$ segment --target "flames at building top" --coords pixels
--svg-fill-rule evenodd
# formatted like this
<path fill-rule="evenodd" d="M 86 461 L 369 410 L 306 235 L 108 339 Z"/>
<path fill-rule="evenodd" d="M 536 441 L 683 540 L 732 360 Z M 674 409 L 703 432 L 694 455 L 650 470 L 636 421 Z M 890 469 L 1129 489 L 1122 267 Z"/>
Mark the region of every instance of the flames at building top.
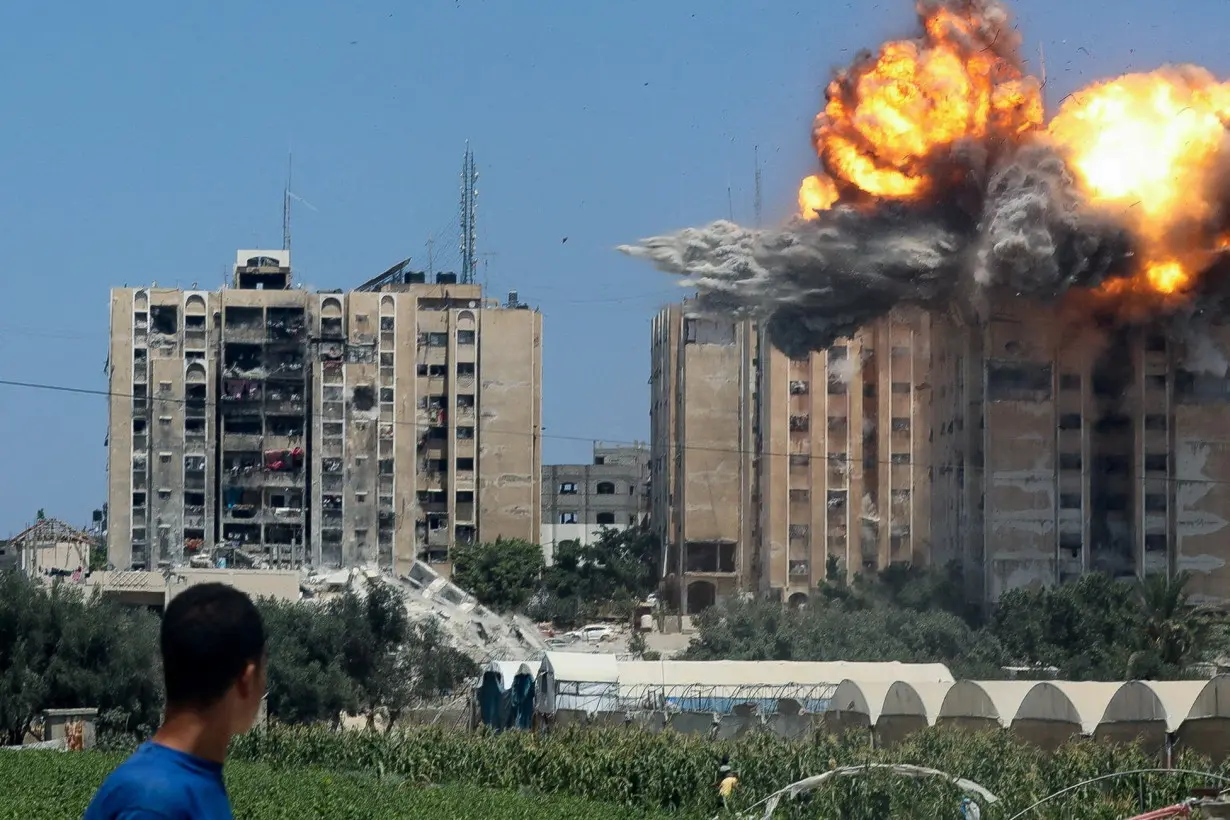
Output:
<path fill-rule="evenodd" d="M 1066 97 L 1048 123 L 1039 80 L 1026 72 L 1008 10 L 999 0 L 918 0 L 919 34 L 861 55 L 832 79 L 811 136 L 821 169 L 800 183 L 798 218 L 770 230 L 750 230 L 725 221 L 645 240 L 619 249 L 686 278 L 696 288 L 698 309 L 766 318 L 772 341 L 789 354 L 820 349 L 898 304 L 909 303 L 978 316 L 997 292 L 1054 300 L 1073 287 L 1090 291 L 1107 310 L 1123 317 L 1156 317 L 1192 309 L 1230 243 L 1230 139 L 1230 85 L 1195 66 L 1170 66 L 1093 85 Z"/>

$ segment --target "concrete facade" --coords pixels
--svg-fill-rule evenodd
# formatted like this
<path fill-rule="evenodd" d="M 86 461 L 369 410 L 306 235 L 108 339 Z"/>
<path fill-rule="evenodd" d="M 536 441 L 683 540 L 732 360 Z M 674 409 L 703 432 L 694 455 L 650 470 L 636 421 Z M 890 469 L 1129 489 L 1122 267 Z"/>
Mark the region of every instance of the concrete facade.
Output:
<path fill-rule="evenodd" d="M 761 587 L 796 604 L 804 602 L 814 588 L 825 580 L 830 560 L 844 577 L 860 572 L 873 573 L 893 563 L 907 562 L 922 566 L 949 558 L 932 540 L 930 527 L 931 395 L 929 380 L 932 318 L 919 310 L 899 309 L 809 358 L 793 360 L 769 344 L 762 348 L 759 392 L 756 407 L 760 437 L 757 477 L 760 496 Z"/>
<path fill-rule="evenodd" d="M 687 304 L 666 307 L 653 322 L 651 384 L 651 504 L 655 529 L 663 539 L 669 603 L 688 615 L 737 590 L 767 593 L 799 605 L 823 579 L 831 560 L 842 574 L 874 572 L 895 563 L 938 566 L 957 559 L 964 568 L 969 599 L 991 605 L 1008 589 L 1065 582 L 1095 570 L 1125 579 L 1190 570 L 1195 600 L 1220 603 L 1230 600 L 1230 548 L 1224 539 L 1230 516 L 1230 437 L 1226 424 L 1230 393 L 1230 326 L 1202 319 L 1200 327 L 1126 325 L 1088 294 L 1072 293 L 1059 305 L 1040 305 L 1013 297 L 994 300 L 1000 309 L 979 322 L 902 308 L 805 359 L 792 360 L 762 340 L 753 325 L 689 317 Z"/>
<path fill-rule="evenodd" d="M 557 545 L 565 541 L 575 541 L 583 546 L 593 542 L 605 528 L 620 531 L 644 522 L 648 516 L 649 464 L 649 447 L 640 445 L 618 447 L 599 444 L 594 445 L 592 464 L 578 465 L 547 465 L 543 466 L 541 543 L 545 560 L 550 564 Z"/>
<path fill-rule="evenodd" d="M 666 604 L 685 614 L 697 613 L 716 601 L 755 586 L 757 521 L 753 513 L 755 432 L 755 414 L 751 411 L 756 385 L 755 359 L 760 345 L 754 323 L 690 316 L 687 304 L 667 306 L 653 321 L 651 352 L 651 414 L 650 471 L 651 522 L 663 545 Z"/>
<path fill-rule="evenodd" d="M 459 285 L 446 273 L 430 284 L 418 273 L 374 290 L 314 293 L 292 287 L 288 251 L 238 251 L 233 287 L 214 292 L 149 287 L 113 289 L 111 300 L 108 544 L 111 565 L 120 569 L 181 565 L 227 544 L 231 560 L 275 567 L 376 565 L 396 571 L 421 556 L 448 571 L 450 547 L 482 537 L 537 537 L 541 408 L 541 314 L 484 299 L 478 285 Z"/>
<path fill-rule="evenodd" d="M 935 537 L 951 544 L 964 565 L 971 599 L 993 603 L 1009 589 L 1066 582 L 1092 570 L 1127 579 L 1190 570 L 1195 574 L 1190 589 L 1197 601 L 1224 602 L 1230 598 L 1230 549 L 1224 537 L 1230 513 L 1230 435 L 1226 431 L 1227 405 L 1230 401 L 1230 328 L 1214 324 L 1181 336 L 1162 327 L 1121 328 L 1096 321 L 1095 303 L 1075 293 L 1058 308 L 1015 300 L 981 324 L 950 323 L 936 352 L 933 380 L 936 399 L 934 510 Z"/>
<path fill-rule="evenodd" d="M 709 318 L 689 317 L 687 304 L 669 306 L 654 320 L 651 380 L 651 518 L 666 547 L 666 573 L 683 580 L 674 584 L 681 613 L 691 614 L 738 590 L 767 592 L 799 605 L 824 578 L 831 558 L 841 573 L 871 572 L 895 562 L 927 563 L 947 558 L 935 551 L 930 531 L 931 394 L 928 379 L 933 319 L 918 310 L 899 310 L 825 350 L 795 361 L 766 342 L 751 321 L 723 324 Z"/>

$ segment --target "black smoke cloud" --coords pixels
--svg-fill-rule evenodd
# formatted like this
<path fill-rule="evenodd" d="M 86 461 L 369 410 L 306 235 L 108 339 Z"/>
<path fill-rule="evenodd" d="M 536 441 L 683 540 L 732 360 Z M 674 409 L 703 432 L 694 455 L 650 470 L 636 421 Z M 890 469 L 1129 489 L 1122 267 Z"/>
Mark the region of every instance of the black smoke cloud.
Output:
<path fill-rule="evenodd" d="M 1127 230 L 1084 208 L 1062 159 L 1048 146 L 1040 142 L 1025 145 L 993 169 L 974 208 L 942 201 L 921 205 L 890 203 L 867 206 L 840 205 L 810 221 L 796 220 L 776 229 L 754 230 L 723 221 L 619 247 L 622 252 L 649 261 L 662 271 L 686 277 L 686 285 L 697 290 L 693 308 L 699 313 L 749 316 L 766 322 L 772 343 L 791 356 L 822 349 L 898 305 L 915 305 L 934 310 L 954 309 L 969 315 L 979 313 L 993 296 L 1004 292 L 1043 299 L 1056 297 L 1072 286 L 1092 286 L 1125 270 L 1131 251 Z"/>

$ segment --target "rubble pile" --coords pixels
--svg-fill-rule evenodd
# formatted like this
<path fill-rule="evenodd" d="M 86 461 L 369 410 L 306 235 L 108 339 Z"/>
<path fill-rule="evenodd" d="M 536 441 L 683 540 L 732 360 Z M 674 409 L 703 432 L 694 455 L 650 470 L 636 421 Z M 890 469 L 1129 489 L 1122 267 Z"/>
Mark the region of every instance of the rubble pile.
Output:
<path fill-rule="evenodd" d="M 324 600 L 349 590 L 363 596 L 371 583 L 389 584 L 399 591 L 411 620 L 436 618 L 456 647 L 479 663 L 501 659 L 534 657 L 546 651 L 547 647 L 535 624 L 524 616 L 502 616 L 481 605 L 473 596 L 437 573 L 427 564 L 416 560 L 406 574 L 396 577 L 372 567 L 358 567 L 305 575 L 302 585 L 307 599 Z"/>

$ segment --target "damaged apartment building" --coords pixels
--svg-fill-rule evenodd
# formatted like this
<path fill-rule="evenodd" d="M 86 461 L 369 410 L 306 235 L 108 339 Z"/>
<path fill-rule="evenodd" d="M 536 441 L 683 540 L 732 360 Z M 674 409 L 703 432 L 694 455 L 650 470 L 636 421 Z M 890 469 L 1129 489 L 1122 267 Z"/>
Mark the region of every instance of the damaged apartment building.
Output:
<path fill-rule="evenodd" d="M 986 323 L 952 323 L 937 337 L 934 361 L 935 534 L 953 546 L 963 565 L 971 598 L 993 604 L 1006 591 L 1028 585 L 1062 583 L 1094 570 L 1125 578 L 1192 571 L 1189 590 L 1197 600 L 1224 602 L 1230 595 L 1230 545 L 1225 538 L 1230 511 L 1230 442 L 1225 434 L 1230 390 L 1230 327 L 1214 323 L 1178 330 L 1172 325 L 1131 323 L 1103 313 L 1088 295 L 1073 294 L 1058 307 L 1005 298 Z"/>
<path fill-rule="evenodd" d="M 396 572 L 418 557 L 448 574 L 452 547 L 498 536 L 537 539 L 540 521 L 541 315 L 511 299 L 507 305 L 484 298 L 480 287 L 443 272 L 431 282 L 402 263 L 353 291 L 312 292 L 292 286 L 289 251 L 238 251 L 232 286 L 216 291 L 156 287 L 116 288 L 111 295 L 108 551 L 116 568 L 152 568 L 229 555 L 230 560 L 284 567 L 373 565 Z"/>
<path fill-rule="evenodd" d="M 900 309 L 805 359 L 793 360 L 766 343 L 752 323 L 688 315 L 687 305 L 667 307 L 654 321 L 652 349 L 651 462 L 652 518 L 663 540 L 667 590 L 682 613 L 693 613 L 736 591 L 760 591 L 800 605 L 832 569 L 844 575 L 880 570 L 894 563 L 936 566 L 959 561 L 971 601 L 991 605 L 1010 589 L 1067 582 L 1093 570 L 1124 578 L 1192 571 L 1189 590 L 1198 601 L 1225 602 L 1230 588 L 1230 440 L 1224 432 L 1230 400 L 1230 327 L 1205 318 L 1197 325 L 1139 324 L 1105 313 L 1089 294 L 1073 293 L 1059 305 L 1042 305 L 1007 296 L 984 322 Z"/>
<path fill-rule="evenodd" d="M 684 613 L 693 614 L 740 590 L 764 591 L 798 606 L 829 573 L 831 556 L 842 573 L 874 571 L 897 561 L 931 562 L 929 469 L 930 445 L 926 375 L 930 354 L 931 318 L 919 311 L 899 310 L 827 350 L 794 360 L 767 343 L 752 322 L 690 315 L 687 303 L 665 308 L 653 322 L 651 386 L 651 519 L 663 541 L 668 602 Z"/>

